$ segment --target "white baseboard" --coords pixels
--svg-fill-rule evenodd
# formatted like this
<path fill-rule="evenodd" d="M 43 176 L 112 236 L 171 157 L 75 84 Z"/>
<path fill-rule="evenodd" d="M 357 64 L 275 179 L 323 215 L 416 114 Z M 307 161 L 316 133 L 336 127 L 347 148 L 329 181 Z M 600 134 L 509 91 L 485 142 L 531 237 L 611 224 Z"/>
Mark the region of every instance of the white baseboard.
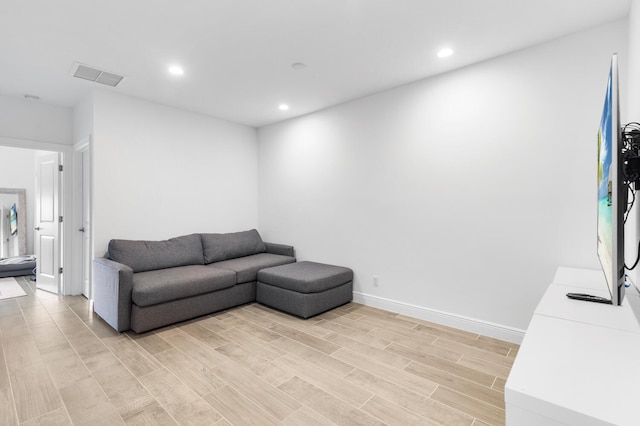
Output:
<path fill-rule="evenodd" d="M 524 336 L 525 330 L 518 329 L 502 325 L 445 312 L 393 300 L 359 292 L 353 291 L 354 302 L 408 316 L 456 328 L 478 334 L 514 343 L 521 343 Z"/>

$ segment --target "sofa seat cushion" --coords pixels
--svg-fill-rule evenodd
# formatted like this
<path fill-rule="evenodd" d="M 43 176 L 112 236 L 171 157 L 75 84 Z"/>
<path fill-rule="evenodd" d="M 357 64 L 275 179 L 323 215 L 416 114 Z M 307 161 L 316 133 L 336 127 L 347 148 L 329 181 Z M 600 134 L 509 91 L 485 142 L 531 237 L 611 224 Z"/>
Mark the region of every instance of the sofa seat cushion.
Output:
<path fill-rule="evenodd" d="M 266 248 L 264 243 L 257 230 L 253 229 L 252 230 L 232 233 L 218 234 L 201 234 L 204 257 L 204 263 L 207 264 L 251 255 L 265 252 Z"/>
<path fill-rule="evenodd" d="M 132 302 L 139 306 L 148 306 L 215 291 L 234 286 L 236 282 L 236 274 L 231 270 L 210 268 L 202 265 L 192 265 L 137 273 L 133 274 Z"/>
<path fill-rule="evenodd" d="M 260 253 L 253 255 L 217 262 L 207 266 L 213 269 L 221 269 L 235 271 L 238 284 L 257 280 L 257 272 L 262 269 L 291 263 L 295 262 L 295 258 L 293 257 L 268 253 Z"/>
<path fill-rule="evenodd" d="M 110 240 L 108 248 L 110 259 L 130 267 L 135 272 L 141 272 L 190 265 L 204 265 L 204 260 L 201 236 L 197 233 L 161 241 Z"/>

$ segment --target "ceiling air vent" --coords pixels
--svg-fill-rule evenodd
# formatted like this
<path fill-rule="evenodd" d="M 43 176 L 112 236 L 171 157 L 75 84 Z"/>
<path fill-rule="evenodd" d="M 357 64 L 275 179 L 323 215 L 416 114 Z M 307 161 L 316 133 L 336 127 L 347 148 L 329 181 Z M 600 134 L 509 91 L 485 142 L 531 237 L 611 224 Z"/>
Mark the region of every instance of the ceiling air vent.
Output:
<path fill-rule="evenodd" d="M 72 71 L 72 75 L 75 77 L 103 84 L 114 87 L 118 85 L 122 80 L 124 76 L 109 72 L 85 65 L 75 62 Z"/>

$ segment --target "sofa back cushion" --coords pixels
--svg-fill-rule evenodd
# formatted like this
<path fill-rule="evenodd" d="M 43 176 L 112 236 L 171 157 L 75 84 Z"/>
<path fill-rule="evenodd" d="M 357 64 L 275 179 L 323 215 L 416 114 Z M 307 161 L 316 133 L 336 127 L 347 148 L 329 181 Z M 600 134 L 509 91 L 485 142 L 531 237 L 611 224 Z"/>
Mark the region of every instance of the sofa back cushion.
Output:
<path fill-rule="evenodd" d="M 204 260 L 205 264 L 257 254 L 266 251 L 266 247 L 257 230 L 253 229 L 248 231 L 220 234 L 202 234 L 202 242 L 204 253 Z"/>
<path fill-rule="evenodd" d="M 133 273 L 189 265 L 203 265 L 204 261 L 201 236 L 197 233 L 161 241 L 155 241 L 111 240 L 109 244 L 109 259 L 126 265 L 133 269 Z"/>

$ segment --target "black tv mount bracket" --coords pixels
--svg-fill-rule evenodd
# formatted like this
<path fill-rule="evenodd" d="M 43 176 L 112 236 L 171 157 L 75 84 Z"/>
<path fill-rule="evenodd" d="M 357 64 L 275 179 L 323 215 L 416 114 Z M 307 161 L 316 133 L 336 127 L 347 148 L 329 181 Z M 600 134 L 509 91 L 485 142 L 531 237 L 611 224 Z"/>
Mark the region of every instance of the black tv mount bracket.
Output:
<path fill-rule="evenodd" d="M 640 123 L 631 122 L 621 127 L 621 133 L 623 145 L 622 154 L 622 164 L 623 178 L 626 183 L 631 184 L 633 183 L 636 190 L 640 188 Z"/>

